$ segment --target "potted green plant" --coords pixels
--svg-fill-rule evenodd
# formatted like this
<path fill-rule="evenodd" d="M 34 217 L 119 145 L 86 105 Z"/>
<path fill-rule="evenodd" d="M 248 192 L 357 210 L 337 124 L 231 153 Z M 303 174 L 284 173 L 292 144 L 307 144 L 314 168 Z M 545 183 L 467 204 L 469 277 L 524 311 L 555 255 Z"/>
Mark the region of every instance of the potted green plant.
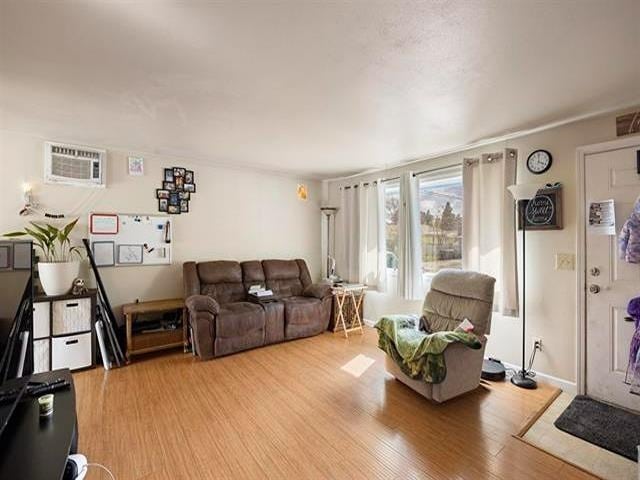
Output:
<path fill-rule="evenodd" d="M 46 294 L 50 296 L 66 294 L 71 289 L 73 280 L 79 276 L 81 253 L 80 247 L 71 245 L 70 235 L 79 220 L 76 219 L 61 228 L 48 223 L 30 222 L 31 227 L 26 227 L 21 231 L 17 231 L 4 234 L 4 237 L 11 238 L 30 236 L 33 240 L 34 244 L 41 252 L 42 256 L 38 264 L 38 270 L 41 284 Z"/>

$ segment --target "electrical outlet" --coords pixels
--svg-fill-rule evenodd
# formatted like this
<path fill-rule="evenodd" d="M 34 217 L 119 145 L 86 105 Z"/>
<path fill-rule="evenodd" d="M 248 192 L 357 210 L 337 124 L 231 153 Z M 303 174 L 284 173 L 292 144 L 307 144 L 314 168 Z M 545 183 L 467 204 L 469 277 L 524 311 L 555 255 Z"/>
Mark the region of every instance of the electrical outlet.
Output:
<path fill-rule="evenodd" d="M 540 337 L 534 337 L 532 338 L 533 348 L 534 350 L 537 349 L 540 351 L 542 351 L 542 341 Z"/>
<path fill-rule="evenodd" d="M 555 253 L 555 270 L 575 270 L 575 255 L 571 253 Z"/>

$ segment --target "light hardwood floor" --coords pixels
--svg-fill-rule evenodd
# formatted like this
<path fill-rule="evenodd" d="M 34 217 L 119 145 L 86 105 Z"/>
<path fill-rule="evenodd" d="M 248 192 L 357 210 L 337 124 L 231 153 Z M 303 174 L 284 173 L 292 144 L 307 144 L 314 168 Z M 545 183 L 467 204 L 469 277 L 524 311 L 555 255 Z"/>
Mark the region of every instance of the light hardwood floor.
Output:
<path fill-rule="evenodd" d="M 593 477 L 511 436 L 550 398 L 554 389 L 544 386 L 535 391 L 520 390 L 507 383 L 484 385 L 472 393 L 440 405 L 432 404 L 384 373 L 383 354 L 376 346 L 376 332 L 367 327 L 364 336 L 353 335 L 348 339 L 329 333 L 201 363 L 189 354 L 173 353 L 137 361 L 126 368 L 104 372 L 101 368 L 75 374 L 79 423 L 79 448 L 91 461 L 106 464 L 119 480 L 156 479 L 325 479 L 585 479 Z M 361 353 L 376 361 L 359 379 L 339 368 Z M 108 478 L 93 469 L 87 479 Z"/>

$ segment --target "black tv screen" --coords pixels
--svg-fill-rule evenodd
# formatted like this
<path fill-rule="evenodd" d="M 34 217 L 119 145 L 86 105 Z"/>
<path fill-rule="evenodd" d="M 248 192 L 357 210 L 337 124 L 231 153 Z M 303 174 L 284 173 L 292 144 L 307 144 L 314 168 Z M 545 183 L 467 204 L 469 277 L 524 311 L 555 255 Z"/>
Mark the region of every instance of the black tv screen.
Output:
<path fill-rule="evenodd" d="M 30 330 L 31 321 L 32 291 L 31 244 L 8 242 L 0 242 L 0 383 L 9 378 L 15 377 L 18 371 L 20 341 L 20 336 L 22 332 Z M 20 257 L 28 254 L 28 258 Z"/>

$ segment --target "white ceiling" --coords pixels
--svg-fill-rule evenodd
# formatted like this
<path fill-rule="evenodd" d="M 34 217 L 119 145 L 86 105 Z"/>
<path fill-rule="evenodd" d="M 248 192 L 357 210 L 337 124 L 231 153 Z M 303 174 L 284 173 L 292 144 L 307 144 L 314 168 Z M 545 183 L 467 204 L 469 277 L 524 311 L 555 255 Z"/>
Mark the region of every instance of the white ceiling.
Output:
<path fill-rule="evenodd" d="M 0 128 L 37 134 L 55 139 L 128 149 L 324 178 L 392 164 L 482 139 L 640 100 L 640 0 L 622 0 L 497 0 L 380 2 L 236 1 L 72 1 L 43 2 L 0 0 Z"/>

